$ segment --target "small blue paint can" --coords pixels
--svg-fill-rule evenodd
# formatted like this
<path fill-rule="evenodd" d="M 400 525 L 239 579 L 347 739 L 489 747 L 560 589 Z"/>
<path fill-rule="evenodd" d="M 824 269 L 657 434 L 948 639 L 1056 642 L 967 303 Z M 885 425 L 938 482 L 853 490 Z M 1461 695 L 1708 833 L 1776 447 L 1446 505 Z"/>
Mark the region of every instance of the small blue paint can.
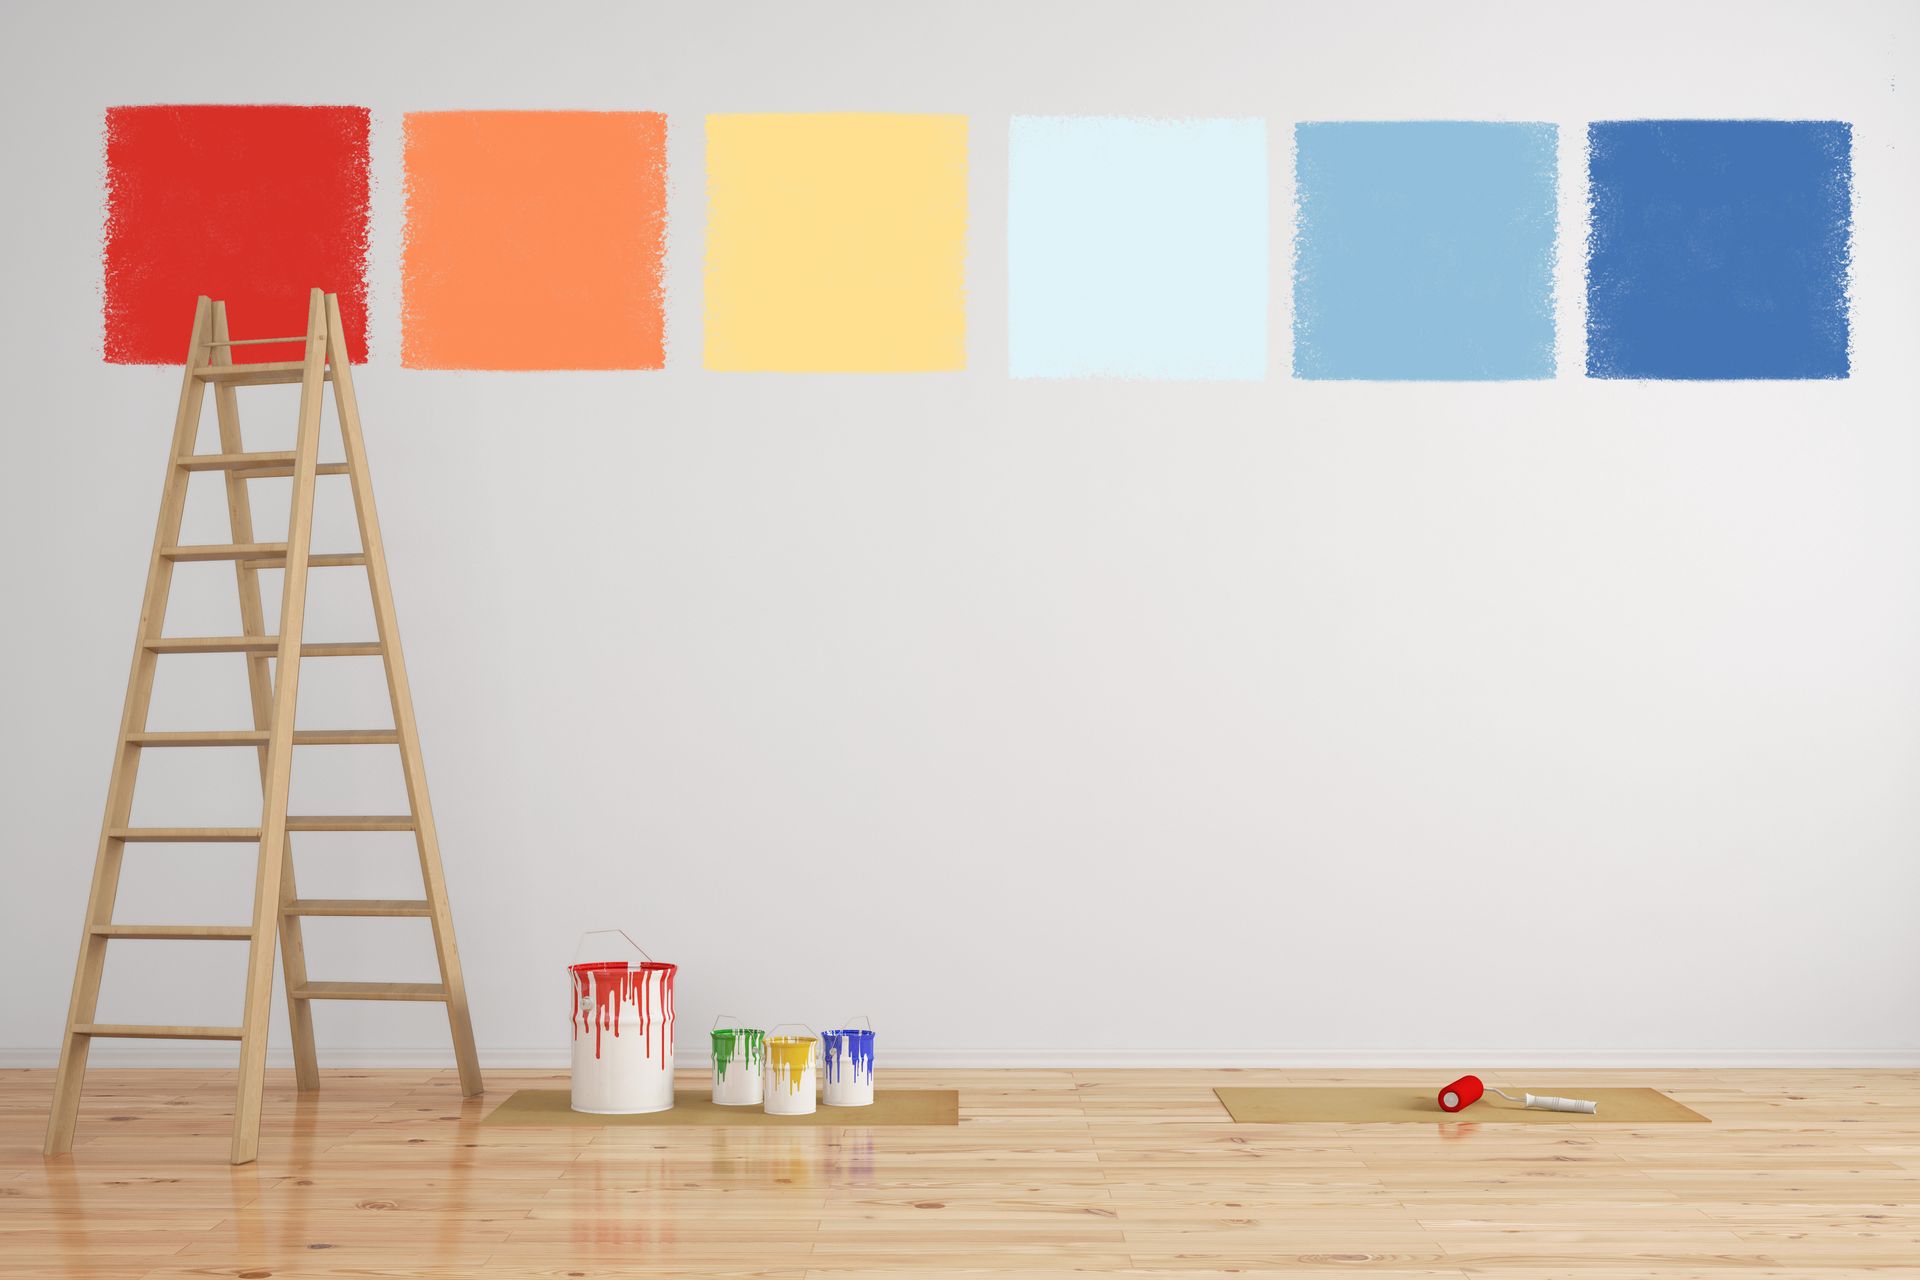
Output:
<path fill-rule="evenodd" d="M 874 1056 L 875 1034 L 865 1017 L 858 1020 L 868 1024 L 864 1027 L 833 1029 L 820 1032 L 823 1057 L 821 1102 L 828 1106 L 853 1107 L 872 1105 L 874 1098 Z"/>

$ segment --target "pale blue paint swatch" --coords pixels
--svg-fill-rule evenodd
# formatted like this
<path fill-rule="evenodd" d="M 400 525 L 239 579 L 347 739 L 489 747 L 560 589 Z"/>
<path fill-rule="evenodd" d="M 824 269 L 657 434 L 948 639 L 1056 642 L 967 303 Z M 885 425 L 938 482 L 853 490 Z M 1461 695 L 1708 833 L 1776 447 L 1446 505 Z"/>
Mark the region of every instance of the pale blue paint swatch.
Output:
<path fill-rule="evenodd" d="M 1555 373 L 1554 272 L 1557 219 L 1557 129 L 1553 124 L 1415 121 L 1302 123 L 1296 126 L 1296 186 L 1299 209 L 1294 276 L 1294 373 L 1302 379 L 1407 380 L 1511 380 L 1551 378 Z"/>
<path fill-rule="evenodd" d="M 1268 171 L 1265 121 L 1255 119 L 1136 119 L 1093 117 L 1015 117 L 1011 122 L 1008 226 L 1010 371 L 1017 378 L 1117 377 L 1121 378 L 1259 380 L 1266 374 L 1268 339 Z"/>

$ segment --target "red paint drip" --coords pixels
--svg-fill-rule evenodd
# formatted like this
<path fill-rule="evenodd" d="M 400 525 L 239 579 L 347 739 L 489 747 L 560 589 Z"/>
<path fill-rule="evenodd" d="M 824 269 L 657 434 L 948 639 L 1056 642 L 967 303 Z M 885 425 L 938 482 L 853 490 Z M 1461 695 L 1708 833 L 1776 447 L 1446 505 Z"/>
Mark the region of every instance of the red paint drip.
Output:
<path fill-rule="evenodd" d="M 582 1013 L 588 994 L 592 995 L 593 1011 L 590 1015 L 595 1036 L 595 1058 L 601 1058 L 602 1034 L 610 1028 L 616 1039 L 620 1033 L 621 1005 L 634 1002 L 643 1033 L 645 1051 L 650 1058 L 653 1054 L 650 991 L 652 975 L 660 974 L 660 1011 L 662 1022 L 660 1042 L 661 1065 L 666 1068 L 672 1038 L 673 986 L 677 965 L 654 962 L 632 965 L 622 960 L 568 966 L 572 981 L 570 1024 L 576 1038 L 583 1032 Z"/>

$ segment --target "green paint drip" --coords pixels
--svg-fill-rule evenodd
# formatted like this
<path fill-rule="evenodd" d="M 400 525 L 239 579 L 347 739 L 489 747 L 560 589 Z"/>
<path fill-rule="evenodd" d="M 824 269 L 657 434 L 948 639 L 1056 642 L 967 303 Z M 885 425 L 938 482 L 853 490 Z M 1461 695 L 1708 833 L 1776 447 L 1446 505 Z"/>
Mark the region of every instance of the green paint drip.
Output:
<path fill-rule="evenodd" d="M 747 1028 L 713 1029 L 712 1036 L 712 1062 L 715 1073 L 720 1076 L 728 1074 L 730 1064 L 738 1057 L 746 1071 L 757 1072 L 763 1067 L 765 1049 L 765 1040 L 763 1031 Z"/>

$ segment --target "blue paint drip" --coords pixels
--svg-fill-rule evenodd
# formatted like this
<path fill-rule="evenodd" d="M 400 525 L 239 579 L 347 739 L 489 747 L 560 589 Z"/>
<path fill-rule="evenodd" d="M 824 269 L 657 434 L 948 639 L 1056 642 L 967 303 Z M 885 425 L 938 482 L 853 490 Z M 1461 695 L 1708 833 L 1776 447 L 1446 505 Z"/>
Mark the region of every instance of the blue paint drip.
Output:
<path fill-rule="evenodd" d="M 1850 372 L 1847 286 L 1851 249 L 1851 125 L 1838 121 L 1646 120 L 1596 122 L 1589 126 L 1591 223 L 1588 260 L 1588 376 L 1598 378 L 1667 379 L 1844 379 Z"/>
<path fill-rule="evenodd" d="M 873 1074 L 874 1031 L 861 1029 L 840 1029 L 821 1032 L 824 1057 L 824 1079 L 838 1084 L 843 1070 L 850 1064 L 855 1082 L 870 1082 Z"/>

